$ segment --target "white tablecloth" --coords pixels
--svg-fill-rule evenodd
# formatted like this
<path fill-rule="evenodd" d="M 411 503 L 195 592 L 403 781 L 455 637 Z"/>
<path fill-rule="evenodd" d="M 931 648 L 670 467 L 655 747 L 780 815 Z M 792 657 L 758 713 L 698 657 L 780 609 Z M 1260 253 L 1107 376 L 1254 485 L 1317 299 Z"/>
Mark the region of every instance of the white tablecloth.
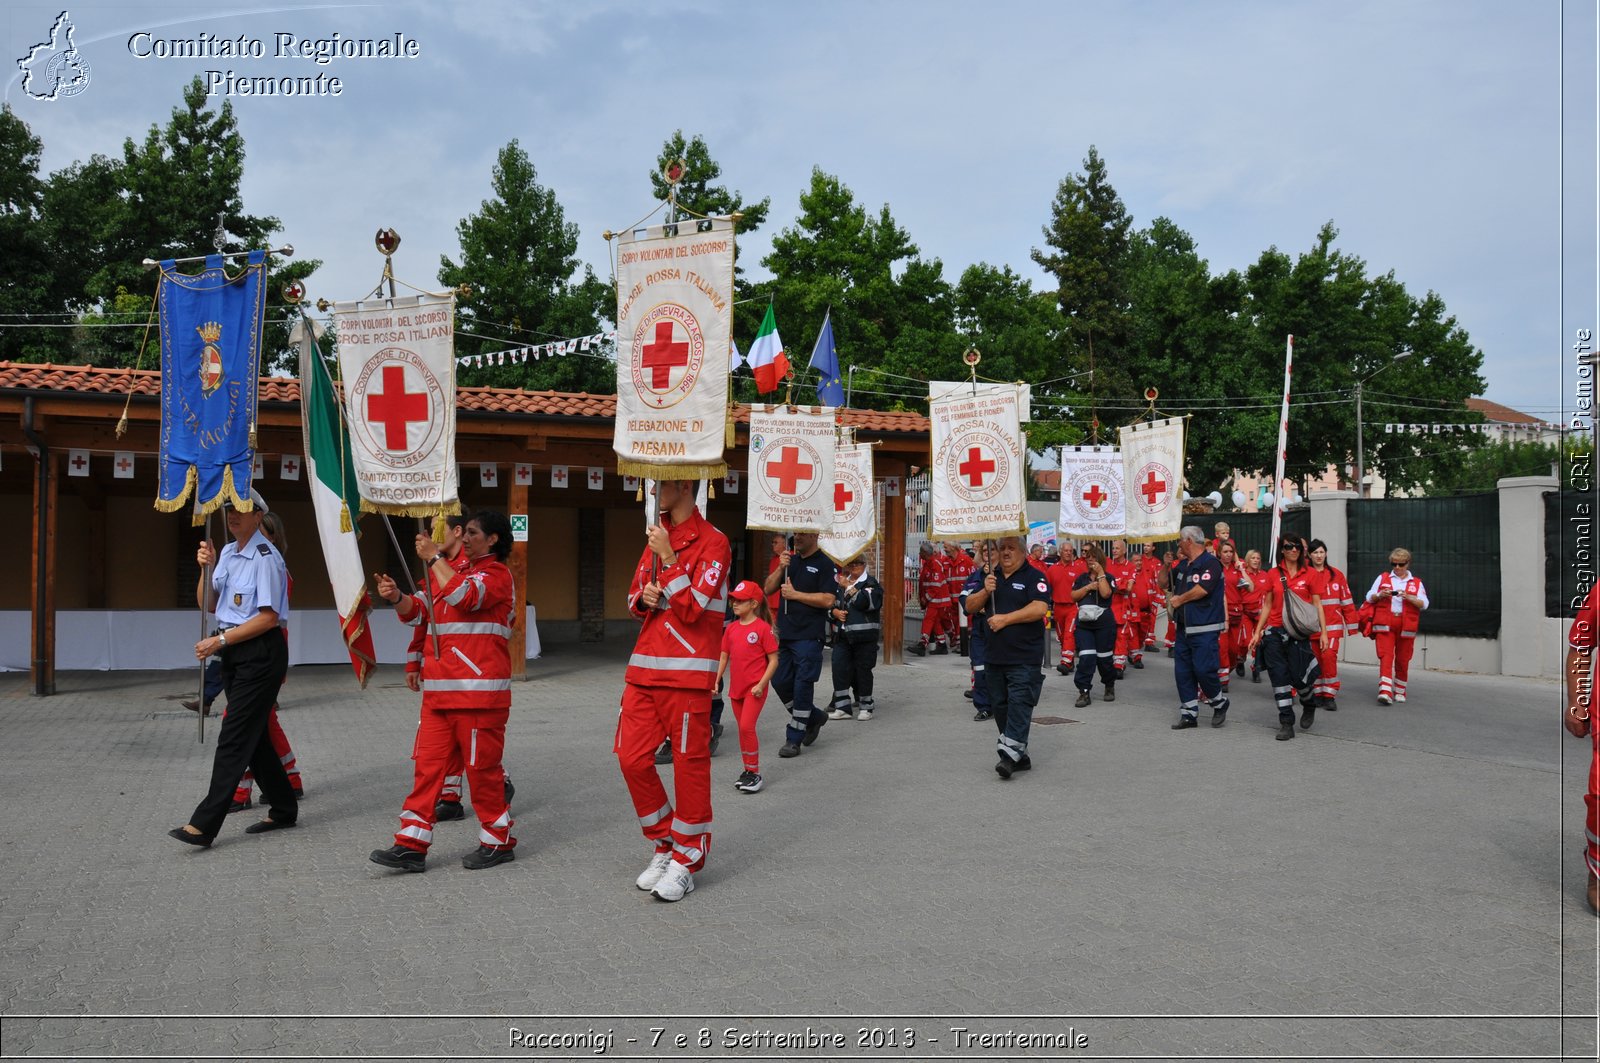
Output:
<path fill-rule="evenodd" d="M 201 636 L 199 614 L 193 610 L 59 610 L 56 617 L 56 669 L 65 670 L 183 669 L 196 667 L 192 646 Z M 290 664 L 349 663 L 335 610 L 295 610 L 290 613 Z M 26 611 L 0 611 L 0 671 L 28 671 L 32 614 Z M 379 609 L 371 617 L 376 658 L 382 665 L 403 663 L 412 630 L 398 622 L 388 609 Z M 535 659 L 542 655 L 533 606 L 526 607 L 526 658 Z"/>

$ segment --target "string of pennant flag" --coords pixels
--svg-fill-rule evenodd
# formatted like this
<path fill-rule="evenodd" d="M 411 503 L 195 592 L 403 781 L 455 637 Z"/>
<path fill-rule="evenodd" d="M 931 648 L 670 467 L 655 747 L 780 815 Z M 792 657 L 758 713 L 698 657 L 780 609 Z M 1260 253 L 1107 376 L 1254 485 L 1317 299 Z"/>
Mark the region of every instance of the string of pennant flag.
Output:
<path fill-rule="evenodd" d="M 537 361 L 547 357 L 556 357 L 576 353 L 585 353 L 606 343 L 615 343 L 616 335 L 615 330 L 589 335 L 499 351 L 460 356 L 455 360 L 460 367 L 476 367 L 524 364 L 530 360 Z"/>

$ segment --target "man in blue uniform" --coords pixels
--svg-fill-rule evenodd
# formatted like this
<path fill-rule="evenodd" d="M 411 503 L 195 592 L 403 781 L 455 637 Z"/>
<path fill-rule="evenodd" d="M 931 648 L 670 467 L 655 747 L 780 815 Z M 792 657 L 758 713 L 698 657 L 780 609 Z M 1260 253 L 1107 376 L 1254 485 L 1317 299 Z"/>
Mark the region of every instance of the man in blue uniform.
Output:
<path fill-rule="evenodd" d="M 967 609 L 988 627 L 985 666 L 990 708 L 999 732 L 995 770 L 1002 780 L 1009 780 L 1015 772 L 1030 770 L 1032 766 L 1027 750 L 1033 712 L 1042 688 L 1045 645 L 1044 620 L 1051 606 L 1049 586 L 1044 573 L 1029 564 L 1023 538 L 1009 535 L 999 541 L 998 565 L 984 579 L 982 588 L 967 596 Z"/>
<path fill-rule="evenodd" d="M 779 750 L 779 757 L 791 758 L 813 743 L 827 719 L 825 711 L 814 703 L 815 684 L 820 677 L 827 617 L 835 599 L 837 568 L 819 548 L 816 533 L 795 533 L 794 546 L 779 553 L 779 566 L 767 575 L 764 593 L 779 592 L 780 602 L 775 626 L 779 644 L 779 663 L 771 684 L 791 718 L 786 731 L 786 744 Z"/>
<path fill-rule="evenodd" d="M 1224 571 L 1216 555 L 1208 551 L 1204 534 L 1198 526 L 1185 526 L 1180 530 L 1179 561 L 1169 574 L 1165 565 L 1158 570 L 1158 581 L 1168 594 L 1167 607 L 1176 625 L 1174 674 L 1180 703 L 1180 719 L 1172 727 L 1173 731 L 1198 727 L 1198 696 L 1202 691 L 1213 710 L 1212 727 L 1222 727 L 1230 704 L 1218 678 L 1219 641 L 1226 626 Z"/>
<path fill-rule="evenodd" d="M 288 667 L 287 642 L 281 629 L 289 617 L 287 571 L 282 558 L 259 529 L 268 506 L 252 488 L 248 513 L 227 502 L 224 509 L 226 527 L 234 541 L 218 552 L 209 540 L 202 542 L 195 557 L 203 570 L 215 562 L 209 583 L 202 581 L 195 588 L 199 606 L 215 613 L 218 628 L 195 645 L 197 660 L 221 654 L 222 674 L 230 705 L 217 740 L 211 781 L 207 793 L 184 826 L 167 832 L 177 840 L 204 848 L 211 844 L 231 807 L 235 788 L 247 767 L 252 771 L 269 806 L 268 818 L 245 828 L 251 834 L 296 826 L 298 806 L 288 774 L 267 736 L 267 721 Z"/>

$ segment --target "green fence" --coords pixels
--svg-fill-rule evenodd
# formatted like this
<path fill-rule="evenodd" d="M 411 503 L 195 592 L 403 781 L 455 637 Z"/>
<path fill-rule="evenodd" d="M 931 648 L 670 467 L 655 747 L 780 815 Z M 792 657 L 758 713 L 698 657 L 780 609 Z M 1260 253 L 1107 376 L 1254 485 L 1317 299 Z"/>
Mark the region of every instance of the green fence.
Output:
<path fill-rule="evenodd" d="M 1597 568 L 1595 531 L 1598 511 L 1594 492 L 1566 491 L 1544 493 L 1545 597 L 1545 616 L 1571 618 L 1596 580 Z"/>
<path fill-rule="evenodd" d="M 1347 574 L 1357 599 L 1364 595 L 1378 575 L 1389 571 L 1388 556 L 1393 548 L 1404 547 L 1413 553 L 1412 573 L 1423 581 L 1431 604 L 1421 620 L 1421 633 L 1492 638 L 1499 635 L 1501 610 L 1499 498 L 1496 492 L 1439 498 L 1351 500 L 1347 509 L 1349 544 Z"/>

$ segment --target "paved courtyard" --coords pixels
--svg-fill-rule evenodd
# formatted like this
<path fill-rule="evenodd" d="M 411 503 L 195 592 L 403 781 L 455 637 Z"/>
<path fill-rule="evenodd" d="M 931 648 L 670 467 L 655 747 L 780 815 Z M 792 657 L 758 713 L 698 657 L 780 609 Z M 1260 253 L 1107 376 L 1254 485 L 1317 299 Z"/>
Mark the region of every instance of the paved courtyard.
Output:
<path fill-rule="evenodd" d="M 711 1058 L 1595 1058 L 1597 925 L 1583 901 L 1582 802 L 1588 748 L 1563 734 L 1555 683 L 1427 672 L 1414 675 L 1409 707 L 1377 707 L 1372 669 L 1348 667 L 1342 708 L 1290 743 L 1275 743 L 1269 687 L 1237 680 L 1229 725 L 1175 733 L 1170 660 L 1157 656 L 1120 686 L 1118 702 L 1073 710 L 1071 681 L 1048 675 L 1031 751 L 1036 770 L 1003 784 L 992 771 L 994 733 L 961 697 L 965 660 L 941 656 L 879 669 L 879 717 L 831 724 L 798 760 L 776 758 L 784 718 L 774 700 L 761 721 L 767 790 L 740 795 L 732 721 L 713 770 L 716 832 L 708 866 L 682 904 L 659 904 L 631 884 L 647 857 L 610 748 L 627 646 L 550 646 L 515 691 L 506 760 L 517 784 L 517 862 L 481 873 L 459 867 L 475 843 L 472 822 L 441 824 L 426 875 L 396 875 L 366 861 L 389 842 L 409 779 L 416 700 L 390 666 L 362 693 L 342 667 L 293 668 L 281 710 L 308 788 L 298 830 L 244 836 L 257 811 L 233 816 L 211 850 L 187 849 L 163 835 L 185 820 L 207 782 L 217 723 L 196 743 L 192 673 L 65 673 L 54 698 L 32 698 L 26 675 L 0 675 L 0 786 L 8 816 L 0 911 L 0 1000 L 4 1057 L 216 1059 Z"/>

